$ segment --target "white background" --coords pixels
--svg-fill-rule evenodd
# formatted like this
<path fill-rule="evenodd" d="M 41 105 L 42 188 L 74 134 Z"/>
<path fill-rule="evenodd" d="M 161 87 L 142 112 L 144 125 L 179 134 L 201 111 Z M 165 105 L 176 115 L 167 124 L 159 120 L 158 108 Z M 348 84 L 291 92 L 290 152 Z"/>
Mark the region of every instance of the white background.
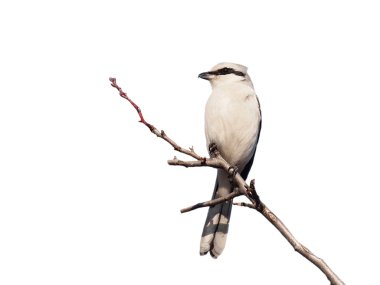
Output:
<path fill-rule="evenodd" d="M 260 99 L 263 113 L 263 127 L 253 169 L 249 177 L 254 178 L 261 198 L 284 222 L 297 238 L 316 254 L 324 259 L 347 284 L 379 284 L 379 172 L 380 74 L 379 9 L 374 1 L 195 1 L 160 1 L 8 1 L 0 4 L 1 53 L 0 62 L 0 284 L 202 284 L 329 284 L 321 272 L 292 249 L 282 236 L 257 212 L 244 208 L 234 208 L 227 245 L 223 255 L 217 260 L 198 256 L 199 241 L 207 209 L 180 214 L 180 208 L 209 199 L 213 190 L 215 169 L 187 169 L 167 166 L 166 160 L 178 155 L 169 145 L 153 136 L 139 121 L 135 110 L 109 85 L 108 77 L 113 76 L 143 110 L 146 119 L 185 147 L 194 146 L 199 153 L 206 154 L 203 126 L 204 105 L 211 90 L 207 82 L 196 77 L 222 60 L 247 65 Z"/>

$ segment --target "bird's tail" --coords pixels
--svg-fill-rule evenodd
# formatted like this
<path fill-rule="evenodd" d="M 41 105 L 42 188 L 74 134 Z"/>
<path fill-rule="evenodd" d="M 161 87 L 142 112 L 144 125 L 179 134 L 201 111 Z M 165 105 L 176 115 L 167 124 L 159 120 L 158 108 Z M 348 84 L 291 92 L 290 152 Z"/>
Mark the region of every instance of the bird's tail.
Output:
<path fill-rule="evenodd" d="M 232 207 L 232 200 L 210 207 L 208 213 L 205 224 L 204 226 L 200 244 L 200 255 L 204 255 L 210 252 L 210 254 L 213 258 L 217 258 L 222 252 L 225 246 L 228 230 L 230 218 Z M 220 197 L 218 189 L 220 187 L 217 180 L 214 191 L 213 195 L 213 199 Z"/>

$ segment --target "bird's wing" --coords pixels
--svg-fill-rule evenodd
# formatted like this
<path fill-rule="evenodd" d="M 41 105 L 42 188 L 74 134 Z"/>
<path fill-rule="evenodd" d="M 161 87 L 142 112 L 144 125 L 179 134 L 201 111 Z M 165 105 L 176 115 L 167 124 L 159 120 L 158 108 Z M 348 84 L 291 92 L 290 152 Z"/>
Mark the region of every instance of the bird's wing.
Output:
<path fill-rule="evenodd" d="M 244 180 L 246 180 L 248 176 L 250 170 L 252 166 L 255 155 L 255 154 L 261 131 L 262 123 L 262 116 L 261 112 L 260 103 L 257 97 L 256 97 L 259 107 L 260 115 L 260 119 L 258 131 L 257 138 L 255 144 L 253 148 L 252 155 L 250 159 L 246 165 L 245 165 L 243 170 L 240 173 L 240 174 Z"/>

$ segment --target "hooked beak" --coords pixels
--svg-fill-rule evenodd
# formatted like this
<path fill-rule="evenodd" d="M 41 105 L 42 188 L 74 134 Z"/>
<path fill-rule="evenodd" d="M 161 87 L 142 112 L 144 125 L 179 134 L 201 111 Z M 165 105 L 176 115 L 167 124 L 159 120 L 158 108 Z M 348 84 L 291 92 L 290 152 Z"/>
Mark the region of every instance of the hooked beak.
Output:
<path fill-rule="evenodd" d="M 203 79 L 208 80 L 212 79 L 213 76 L 214 75 L 209 72 L 202 72 L 204 73 L 200 73 L 198 76 L 198 77 Z"/>

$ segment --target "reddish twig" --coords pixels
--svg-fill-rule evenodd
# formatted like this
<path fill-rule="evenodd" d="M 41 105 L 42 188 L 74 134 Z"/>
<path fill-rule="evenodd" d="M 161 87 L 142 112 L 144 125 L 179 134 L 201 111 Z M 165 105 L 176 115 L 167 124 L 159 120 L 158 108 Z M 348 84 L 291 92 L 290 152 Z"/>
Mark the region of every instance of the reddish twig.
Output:
<path fill-rule="evenodd" d="M 129 101 L 132 106 L 134 107 L 138 114 L 140 118 L 140 122 L 147 126 L 152 133 L 153 133 L 158 137 L 166 141 L 177 151 L 183 153 L 192 157 L 200 161 L 203 161 L 207 158 L 200 156 L 195 152 L 193 146 L 188 149 L 186 149 L 181 147 L 174 141 L 169 137 L 167 135 L 163 130 L 159 131 L 155 126 L 147 122 L 144 118 L 141 110 L 138 106 L 138 105 L 133 102 L 122 89 L 122 88 L 118 86 L 116 82 L 116 78 L 114 78 L 110 77 L 109 79 L 111 82 L 111 86 L 115 88 L 119 91 L 119 95 L 123 98 Z"/>
<path fill-rule="evenodd" d="M 152 132 L 155 127 L 147 122 L 144 118 L 141 110 L 139 106 L 132 101 L 128 96 L 127 93 L 124 92 L 121 87 L 118 86 L 116 82 L 116 78 L 114 78 L 110 77 L 109 79 L 111 83 L 111 85 L 119 91 L 119 95 L 123 98 L 129 101 L 132 106 L 134 107 L 138 114 L 140 118 L 140 122 L 147 126 L 150 130 Z"/>

